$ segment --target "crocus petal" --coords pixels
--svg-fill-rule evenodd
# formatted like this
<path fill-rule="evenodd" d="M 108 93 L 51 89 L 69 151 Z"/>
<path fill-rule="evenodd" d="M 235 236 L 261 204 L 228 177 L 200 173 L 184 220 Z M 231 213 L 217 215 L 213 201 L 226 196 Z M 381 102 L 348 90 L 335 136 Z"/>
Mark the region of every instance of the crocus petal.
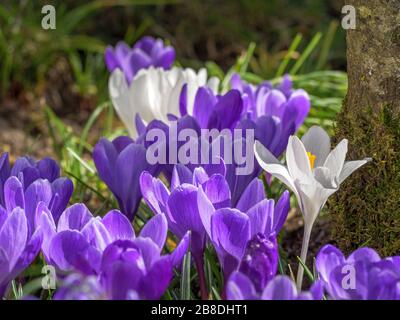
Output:
<path fill-rule="evenodd" d="M 108 231 L 102 222 L 100 217 L 96 217 L 92 219 L 82 228 L 81 233 L 88 240 L 89 244 L 93 246 L 100 251 L 103 251 L 109 243 L 113 242 L 112 241 L 111 237 Z"/>
<path fill-rule="evenodd" d="M 210 116 L 207 126 L 210 129 L 215 128 L 219 130 L 226 128 L 233 129 L 239 120 L 242 113 L 243 107 L 243 102 L 240 95 L 239 91 L 235 90 L 228 91 L 228 93 L 221 97 L 217 104 L 214 106 L 214 110 Z"/>
<path fill-rule="evenodd" d="M 286 220 L 290 207 L 290 195 L 288 191 L 285 191 L 280 198 L 275 206 L 274 212 L 273 225 L 272 230 L 274 230 L 277 234 L 280 231 Z"/>
<path fill-rule="evenodd" d="M 198 188 L 187 184 L 185 184 L 172 191 L 168 201 L 168 214 L 171 221 L 175 223 L 175 227 L 173 231 L 179 238 L 182 238 L 186 232 L 190 230 L 192 231 L 191 246 L 193 254 L 201 254 L 204 248 L 205 243 L 205 231 L 201 221 L 199 211 L 197 205 L 197 198 Z"/>
<path fill-rule="evenodd" d="M 4 207 L 5 206 L 4 197 L 4 185 L 6 181 L 9 177 L 11 172 L 8 153 L 3 153 L 0 157 L 0 205 L 1 203 Z"/>
<path fill-rule="evenodd" d="M 250 220 L 247 215 L 235 209 L 224 208 L 216 211 L 211 218 L 211 239 L 228 253 L 239 260 L 242 258 L 247 242 L 250 238 Z"/>
<path fill-rule="evenodd" d="M 179 107 L 180 115 L 183 116 L 187 115 L 188 114 L 187 107 L 187 99 L 188 101 L 187 94 L 187 84 L 185 84 L 182 88 L 181 93 L 179 99 Z"/>
<path fill-rule="evenodd" d="M 137 238 L 132 241 L 131 241 L 136 249 L 139 250 L 143 259 L 145 269 L 148 269 L 152 267 L 154 263 L 160 259 L 160 249 L 156 243 L 151 239 L 147 237 L 137 237 Z"/>
<path fill-rule="evenodd" d="M 93 217 L 87 207 L 83 204 L 74 204 L 67 209 L 60 217 L 58 224 L 58 232 L 66 230 L 81 230 Z"/>
<path fill-rule="evenodd" d="M 89 244 L 83 235 L 79 232 L 75 230 L 64 230 L 66 231 L 59 232 L 53 239 L 50 246 L 50 258 L 52 263 L 60 269 L 66 271 L 71 270 L 72 267 L 77 265 L 80 259 L 85 255 L 88 248 Z"/>
<path fill-rule="evenodd" d="M 360 248 L 355 251 L 348 257 L 346 262 L 349 263 L 363 262 L 364 263 L 371 263 L 380 261 L 381 259 L 378 253 L 374 250 L 373 249 L 364 247 L 365 248 Z"/>
<path fill-rule="evenodd" d="M 256 158 L 258 162 L 263 169 L 277 178 L 281 181 L 290 189 L 294 192 L 297 197 L 297 193 L 298 194 L 293 180 L 285 166 L 280 163 L 269 150 L 264 147 L 260 142 L 256 141 L 254 149 Z"/>
<path fill-rule="evenodd" d="M 171 184 L 171 190 L 173 190 L 180 185 L 184 184 L 185 183 L 192 183 L 193 178 L 193 174 L 191 170 L 185 166 L 180 164 L 176 164 L 178 165 L 175 165 L 172 173 Z"/>
<path fill-rule="evenodd" d="M 256 298 L 256 292 L 254 287 L 252 283 L 249 278 L 240 272 L 234 272 L 230 277 L 226 287 L 227 297 L 228 300 L 248 300 Z"/>
<path fill-rule="evenodd" d="M 59 218 L 62 213 L 66 208 L 71 197 L 74 189 L 73 184 L 71 180 L 67 178 L 59 178 L 54 181 L 51 185 L 53 196 L 50 205 L 51 211 L 56 222 L 57 222 Z"/>
<path fill-rule="evenodd" d="M 116 190 L 115 182 L 115 173 L 114 168 L 115 170 L 115 165 L 118 154 L 113 143 L 103 138 L 95 145 L 93 152 L 93 159 L 100 177 L 108 186 L 113 192 Z"/>
<path fill-rule="evenodd" d="M 321 279 L 327 283 L 329 282 L 329 278 L 332 271 L 334 269 L 339 265 L 344 264 L 345 258 L 340 250 L 335 247 L 331 245 L 326 245 L 322 248 L 321 248 L 316 258 L 316 268 L 318 272 Z"/>
<path fill-rule="evenodd" d="M 255 135 L 256 139 L 262 143 L 266 148 L 270 150 L 275 154 L 275 150 L 278 143 L 282 140 L 281 135 L 282 127 L 280 119 L 274 116 L 264 116 L 257 118 L 255 125 Z M 288 143 L 285 141 L 285 145 Z"/>
<path fill-rule="evenodd" d="M 108 231 L 112 241 L 121 240 L 126 240 L 124 239 L 130 240 L 135 238 L 135 234 L 132 225 L 125 215 L 123 215 L 120 211 L 116 210 L 112 210 L 103 217 L 102 222 Z"/>
<path fill-rule="evenodd" d="M 290 136 L 286 152 L 286 160 L 289 173 L 293 180 L 300 179 L 305 179 L 311 175 L 311 169 L 310 162 L 308 158 L 306 150 L 304 146 L 300 140 L 295 136 Z"/>
<path fill-rule="evenodd" d="M 115 57 L 113 48 L 111 46 L 107 46 L 106 50 L 105 51 L 105 62 L 108 70 L 111 72 L 118 67 L 119 67 L 119 64 L 116 58 Z"/>
<path fill-rule="evenodd" d="M 343 166 L 344 165 L 348 147 L 348 143 L 347 139 L 344 139 L 340 141 L 340 142 L 330 153 L 326 159 L 326 160 L 323 166 L 329 168 L 330 171 L 333 176 L 338 177 L 342 170 Z"/>
<path fill-rule="evenodd" d="M 330 138 L 326 131 L 321 128 L 322 127 L 317 126 L 313 126 L 302 136 L 302 141 L 305 147 L 306 151 L 310 152 L 316 156 L 315 163 L 315 168 L 323 165 L 330 152 L 331 148 Z"/>
<path fill-rule="evenodd" d="M 199 211 L 200 218 L 205 229 L 205 230 L 209 237 L 211 237 L 211 217 L 215 211 L 215 209 L 211 202 L 207 197 L 207 196 L 201 187 L 198 189 L 197 200 L 197 204 Z"/>
<path fill-rule="evenodd" d="M 171 280 L 173 276 L 172 267 L 170 260 L 166 258 L 163 258 L 154 263 L 148 272 L 141 280 L 139 287 L 139 291 L 144 293 L 143 294 L 146 299 L 155 300 L 160 298 L 168 287 Z"/>
<path fill-rule="evenodd" d="M 169 256 L 170 261 L 172 266 L 177 267 L 181 265 L 183 258 L 187 251 L 189 247 L 190 241 L 190 232 L 189 230 L 181 240 L 174 250 Z"/>
<path fill-rule="evenodd" d="M 130 54 L 129 59 L 129 66 L 130 66 L 129 70 L 130 72 L 125 72 L 126 77 L 127 76 L 131 73 L 131 77 L 128 77 L 128 81 L 130 82 L 135 74 L 141 69 L 144 68 L 148 68 L 151 64 L 151 60 L 142 50 L 138 49 L 134 49 Z"/>
<path fill-rule="evenodd" d="M 154 178 L 149 172 L 145 171 L 140 175 L 140 186 L 143 197 L 146 202 L 150 207 L 153 211 L 155 213 L 159 214 L 166 213 L 167 200 L 169 196 L 169 191 L 165 186 L 158 178 Z"/>
<path fill-rule="evenodd" d="M 115 179 L 120 183 L 115 193 L 116 193 L 121 211 L 131 220 L 135 214 L 141 198 L 140 185 L 140 181 L 139 181 L 141 173 L 145 170 L 149 170 L 149 165 L 146 158 L 146 150 L 142 145 L 134 144 L 129 144 L 119 155 L 115 164 L 117 169 L 115 173 Z M 135 159 L 135 164 L 132 163 L 132 159 Z"/>
<path fill-rule="evenodd" d="M 367 159 L 356 161 L 351 161 L 345 162 L 345 163 L 341 172 L 339 176 L 339 183 L 341 183 L 355 171 L 373 159 L 369 158 L 365 158 Z"/>
<path fill-rule="evenodd" d="M 111 300 L 125 300 L 131 290 L 137 289 L 138 284 L 142 276 L 142 271 L 134 265 L 121 261 L 117 261 L 117 262 L 105 269 L 101 276 L 101 282 Z"/>
<path fill-rule="evenodd" d="M 246 188 L 242 195 L 241 196 L 236 206 L 237 209 L 243 212 L 247 212 L 253 206 L 261 201 L 265 198 L 265 195 L 264 186 L 261 180 L 257 178 L 255 178 Z"/>
<path fill-rule="evenodd" d="M 50 182 L 47 180 L 40 179 L 33 182 L 27 189 L 25 193 L 25 212 L 29 225 L 31 232 L 33 232 L 35 220 L 36 210 L 38 203 L 41 202 L 45 203 L 48 206 L 50 203 L 52 196 L 52 190 Z"/>
<path fill-rule="evenodd" d="M 36 224 L 41 230 L 43 235 L 42 250 L 43 253 L 47 262 L 50 263 L 50 245 L 53 238 L 57 233 L 56 230 L 56 226 L 51 213 L 43 202 L 38 204 L 36 215 Z"/>
<path fill-rule="evenodd" d="M 11 212 L 14 208 L 18 207 L 23 208 L 25 207 L 25 200 L 23 187 L 20 181 L 15 177 L 10 177 L 6 182 L 4 188 L 5 204 L 7 212 Z"/>
<path fill-rule="evenodd" d="M 278 90 L 272 89 L 274 90 L 269 90 L 267 94 L 264 97 L 264 103 L 258 103 L 257 106 L 257 116 L 268 115 L 278 116 L 282 115 L 282 107 L 286 101 L 286 98 L 283 93 Z"/>
<path fill-rule="evenodd" d="M 337 177 L 332 173 L 330 169 L 326 167 L 318 167 L 313 170 L 313 175 L 316 181 L 324 187 L 324 188 L 337 189 L 339 185 Z"/>
<path fill-rule="evenodd" d="M 207 128 L 208 122 L 216 104 L 217 103 L 217 99 L 214 95 L 211 89 L 204 87 L 200 87 L 197 92 L 195 98 L 194 106 L 193 111 L 193 115 L 198 122 L 201 128 Z"/>
<path fill-rule="evenodd" d="M 0 248 L 2 248 L 7 256 L 9 260 L 9 267 L 13 268 L 22 252 L 24 251 L 27 240 L 28 230 L 28 226 L 26 217 L 23 209 L 17 207 L 12 211 L 8 217 L 4 222 L 0 231 Z"/>
<path fill-rule="evenodd" d="M 13 269 L 8 278 L 11 280 L 13 279 L 30 265 L 34 260 L 37 256 L 41 248 L 42 240 L 43 242 L 43 236 L 41 228 L 37 228 L 33 234 L 27 242 L 25 247 L 23 251 L 19 257 Z"/>
<path fill-rule="evenodd" d="M 137 111 L 131 109 L 130 97 L 128 85 L 126 81 L 125 77 L 123 73 L 120 69 L 115 69 L 112 73 L 109 80 L 109 89 L 110 97 L 112 101 L 113 105 L 117 112 L 120 118 L 124 123 L 132 137 L 136 137 L 136 129 L 134 123 L 134 117 Z M 143 82 L 138 82 L 141 83 L 143 86 Z"/>
<path fill-rule="evenodd" d="M 155 244 L 157 244 L 161 252 L 164 246 L 167 236 L 168 229 L 168 225 L 167 220 L 164 214 L 157 214 L 157 215 L 150 219 L 144 226 L 140 233 L 140 237 L 147 237 L 153 240 Z"/>
<path fill-rule="evenodd" d="M 310 98 L 306 91 L 302 89 L 298 89 L 293 92 L 292 93 L 288 100 L 285 112 L 286 114 L 290 113 L 296 115 L 294 122 L 295 130 L 299 130 L 298 129 L 304 121 L 309 112 L 311 105 Z M 285 122 L 285 117 L 283 117 L 283 122 Z"/>
<path fill-rule="evenodd" d="M 173 47 L 169 46 L 165 48 L 161 56 L 160 54 L 155 62 L 155 65 L 158 66 L 162 67 L 165 69 L 169 69 L 172 65 L 175 59 L 175 51 Z"/>
<path fill-rule="evenodd" d="M 218 174 L 216 174 L 212 176 L 211 175 L 210 179 L 203 184 L 202 187 L 208 198 L 212 203 L 216 210 L 217 209 L 227 207 L 229 207 L 231 203 L 231 195 L 229 187 L 224 177 Z"/>
<path fill-rule="evenodd" d="M 286 276 L 281 276 L 279 275 L 274 278 L 267 286 L 264 290 L 262 294 L 262 300 L 293 300 L 296 298 L 297 294 L 296 286 L 290 278 Z"/>
<path fill-rule="evenodd" d="M 308 227 L 312 226 L 320 211 L 330 196 L 338 190 L 336 189 L 328 189 L 324 188 L 317 182 L 303 183 L 298 180 L 295 183 L 299 194 L 298 201 L 300 204 L 301 210 L 303 214 L 304 220 Z"/>
<path fill-rule="evenodd" d="M 60 169 L 56 161 L 50 158 L 44 158 L 37 163 L 37 167 L 40 173 L 40 177 L 43 179 L 46 179 L 52 182 L 60 176 Z"/>
<path fill-rule="evenodd" d="M 253 236 L 258 233 L 264 234 L 267 226 L 267 222 L 269 221 L 269 225 L 272 225 L 273 214 L 274 210 L 274 200 L 265 199 L 260 202 L 252 207 L 248 210 L 247 214 L 250 220 L 250 224 L 251 236 Z M 268 227 L 268 231 L 269 233 L 272 227 Z"/>

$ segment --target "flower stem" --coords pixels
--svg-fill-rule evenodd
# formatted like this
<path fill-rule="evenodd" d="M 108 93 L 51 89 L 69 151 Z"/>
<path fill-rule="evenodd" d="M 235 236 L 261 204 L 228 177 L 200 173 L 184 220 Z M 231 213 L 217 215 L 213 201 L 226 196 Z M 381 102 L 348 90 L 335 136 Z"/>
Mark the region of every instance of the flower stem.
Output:
<path fill-rule="evenodd" d="M 304 232 L 302 245 L 301 254 L 300 258 L 303 264 L 306 265 L 306 261 L 308 250 L 308 249 L 310 238 L 312 227 L 305 224 L 304 228 Z M 301 291 L 303 279 L 304 269 L 303 265 L 300 262 L 299 265 L 297 275 L 297 289 L 299 293 Z"/>
<path fill-rule="evenodd" d="M 198 274 L 200 286 L 201 299 L 204 300 L 208 300 L 208 292 L 206 284 L 206 280 L 205 276 L 203 259 L 201 258 L 197 258 L 193 259 L 195 260 L 196 267 Z"/>

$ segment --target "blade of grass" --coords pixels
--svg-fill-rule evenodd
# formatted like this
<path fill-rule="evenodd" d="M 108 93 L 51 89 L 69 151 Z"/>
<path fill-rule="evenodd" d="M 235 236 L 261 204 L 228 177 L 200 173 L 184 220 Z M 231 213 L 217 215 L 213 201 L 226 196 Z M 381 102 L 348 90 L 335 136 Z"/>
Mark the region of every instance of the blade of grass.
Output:
<path fill-rule="evenodd" d="M 300 263 L 304 269 L 308 278 L 309 278 L 309 280 L 313 282 L 315 279 L 312 272 L 310 270 L 301 260 L 300 257 L 297 256 L 297 259 Z"/>
<path fill-rule="evenodd" d="M 191 254 L 189 250 L 185 255 L 183 263 L 182 271 L 181 286 L 181 300 L 190 300 L 191 296 Z"/>
<path fill-rule="evenodd" d="M 314 50 L 318 44 L 322 36 L 322 32 L 318 32 L 313 38 L 306 48 L 289 73 L 293 75 L 297 73 L 303 65 L 306 60 L 311 54 Z"/>
<path fill-rule="evenodd" d="M 293 54 L 299 45 L 302 39 L 302 35 L 301 34 L 297 34 L 292 42 L 291 46 L 290 46 L 288 51 L 284 58 L 279 66 L 276 76 L 277 78 L 283 76 L 284 73 L 290 60 L 293 55 Z"/>
<path fill-rule="evenodd" d="M 82 155 L 83 150 L 85 142 L 86 142 L 89 134 L 89 132 L 92 127 L 97 119 L 103 111 L 105 109 L 109 106 L 109 102 L 108 101 L 99 105 L 93 112 L 89 118 L 83 130 L 77 152 L 78 155 Z"/>

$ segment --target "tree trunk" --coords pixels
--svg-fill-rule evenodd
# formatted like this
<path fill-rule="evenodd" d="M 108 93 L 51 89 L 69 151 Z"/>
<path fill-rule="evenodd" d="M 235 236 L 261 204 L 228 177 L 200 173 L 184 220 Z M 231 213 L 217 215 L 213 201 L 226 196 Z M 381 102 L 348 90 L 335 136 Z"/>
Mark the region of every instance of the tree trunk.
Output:
<path fill-rule="evenodd" d="M 369 156 L 374 160 L 350 177 L 328 204 L 332 220 L 333 236 L 341 248 L 347 252 L 363 245 L 375 248 L 383 255 L 400 254 L 400 0 L 347 0 L 346 4 L 354 6 L 357 12 L 356 30 L 347 30 L 347 52 L 349 88 L 342 110 L 338 116 L 335 137 L 336 142 L 345 137 L 349 140 L 349 149 L 348 158 L 354 160 Z"/>

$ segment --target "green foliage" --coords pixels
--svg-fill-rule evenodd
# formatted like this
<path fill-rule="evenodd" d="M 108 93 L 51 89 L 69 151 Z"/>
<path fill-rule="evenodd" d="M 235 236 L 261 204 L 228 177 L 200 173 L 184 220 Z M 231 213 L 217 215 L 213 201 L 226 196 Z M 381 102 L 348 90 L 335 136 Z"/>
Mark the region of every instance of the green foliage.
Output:
<path fill-rule="evenodd" d="M 20 0 L 22 1 L 8 1 L 0 4 L 0 48 L 1 92 L 5 92 L 9 85 L 15 82 L 27 85 L 37 80 L 42 81 L 46 73 L 58 58 L 71 52 L 104 53 L 105 42 L 98 38 L 79 33 L 79 28 L 91 15 L 100 10 L 112 7 L 119 6 L 145 5 L 170 3 L 176 1 L 158 0 L 92 0 L 71 8 L 67 6 L 65 1 L 58 0 L 52 2 L 56 9 L 56 20 L 57 26 L 55 30 L 44 30 L 41 26 L 42 15 L 41 8 L 49 2 L 44 0 L 34 1 Z M 76 59 L 73 59 L 73 64 L 75 70 L 77 66 Z M 78 78 L 80 84 L 87 79 Z"/>

